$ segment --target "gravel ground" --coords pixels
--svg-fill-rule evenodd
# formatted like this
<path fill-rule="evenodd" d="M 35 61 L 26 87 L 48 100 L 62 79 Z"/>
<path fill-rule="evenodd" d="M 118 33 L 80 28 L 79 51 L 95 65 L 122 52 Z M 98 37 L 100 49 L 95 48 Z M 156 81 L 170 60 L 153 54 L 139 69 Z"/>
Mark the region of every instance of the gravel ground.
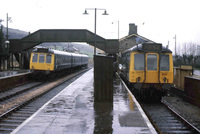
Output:
<path fill-rule="evenodd" d="M 200 108 L 198 108 L 198 107 L 191 104 L 187 102 L 183 101 L 184 100 L 176 96 L 166 96 L 164 97 L 163 97 L 162 101 L 165 103 L 171 108 L 184 118 L 192 124 L 199 129 L 200 129 Z"/>

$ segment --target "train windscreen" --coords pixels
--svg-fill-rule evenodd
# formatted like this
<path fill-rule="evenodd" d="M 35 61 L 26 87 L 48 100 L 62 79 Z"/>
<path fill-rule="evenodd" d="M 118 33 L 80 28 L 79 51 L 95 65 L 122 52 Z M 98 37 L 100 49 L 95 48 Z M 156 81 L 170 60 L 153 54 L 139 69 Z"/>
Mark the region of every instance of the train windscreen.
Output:
<path fill-rule="evenodd" d="M 144 70 L 144 54 L 135 54 L 134 57 L 134 70 Z"/>
<path fill-rule="evenodd" d="M 38 54 L 33 54 L 32 61 L 32 62 L 37 63 L 38 58 Z"/>
<path fill-rule="evenodd" d="M 46 58 L 46 63 L 51 63 L 51 61 L 52 55 L 47 55 Z"/>
<path fill-rule="evenodd" d="M 46 54 L 40 54 L 39 59 L 39 63 L 44 63 L 45 55 Z"/>
<path fill-rule="evenodd" d="M 155 54 L 148 54 L 147 57 L 147 70 L 152 70 L 153 71 L 157 70 L 157 55 Z"/>
<path fill-rule="evenodd" d="M 161 55 L 160 68 L 161 71 L 169 71 L 169 55 Z"/>

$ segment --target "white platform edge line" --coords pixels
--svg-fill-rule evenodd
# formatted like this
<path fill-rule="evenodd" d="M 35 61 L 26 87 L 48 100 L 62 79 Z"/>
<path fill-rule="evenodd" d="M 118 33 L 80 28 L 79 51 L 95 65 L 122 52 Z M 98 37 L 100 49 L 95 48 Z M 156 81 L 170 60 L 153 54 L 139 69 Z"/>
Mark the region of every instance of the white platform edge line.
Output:
<path fill-rule="evenodd" d="M 15 134 L 24 126 L 30 121 L 43 109 L 53 100 L 63 92 L 64 92 L 64 89 L 63 90 L 51 99 L 47 102 L 39 109 L 31 116 L 23 122 L 23 123 L 10 133 L 11 134 Z M 88 71 L 84 73 L 84 75 L 83 75 L 77 79 L 69 85 L 66 87 L 64 88 L 67 88 L 67 87 L 72 85 L 73 84 L 78 80 L 82 78 L 87 72 L 94 70 L 92 69 L 88 70 Z"/>
<path fill-rule="evenodd" d="M 25 73 L 21 73 L 13 75 L 6 76 L 0 77 L 0 79 L 11 78 L 11 77 L 20 76 L 27 74 L 30 74 L 32 72 L 23 72 Z"/>
<path fill-rule="evenodd" d="M 140 105 L 137 101 L 136 99 L 130 91 L 124 82 L 117 73 L 118 76 L 121 80 L 127 91 L 128 91 L 132 98 L 138 108 L 139 111 L 141 112 L 142 116 L 144 119 L 152 134 L 157 134 L 156 130 L 155 129 L 151 123 L 146 115 Z"/>

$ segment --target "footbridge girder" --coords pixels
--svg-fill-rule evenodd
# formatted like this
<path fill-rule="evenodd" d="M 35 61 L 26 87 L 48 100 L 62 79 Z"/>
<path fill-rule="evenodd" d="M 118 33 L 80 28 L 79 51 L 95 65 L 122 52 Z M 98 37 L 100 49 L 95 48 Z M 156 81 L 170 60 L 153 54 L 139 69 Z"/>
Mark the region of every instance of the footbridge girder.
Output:
<path fill-rule="evenodd" d="M 10 52 L 13 53 L 17 53 L 28 50 L 28 49 L 32 48 L 37 45 L 44 42 L 85 42 L 93 46 L 95 45 L 97 48 L 102 50 L 107 53 L 112 54 L 119 52 L 119 41 L 115 39 L 105 39 L 102 37 L 98 35 L 96 35 L 96 44 L 95 42 L 95 34 L 87 30 L 83 29 L 41 29 L 19 40 L 10 40 Z"/>

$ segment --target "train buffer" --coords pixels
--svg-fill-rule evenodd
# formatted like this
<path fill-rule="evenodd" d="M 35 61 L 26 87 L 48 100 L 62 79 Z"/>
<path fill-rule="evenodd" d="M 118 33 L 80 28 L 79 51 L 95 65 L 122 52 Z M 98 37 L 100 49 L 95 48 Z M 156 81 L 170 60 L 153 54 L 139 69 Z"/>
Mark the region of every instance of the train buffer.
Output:
<path fill-rule="evenodd" d="M 100 102 L 94 102 L 93 76 L 93 69 L 91 69 L 75 81 L 68 86 L 62 91 L 57 95 L 49 101 L 34 114 L 13 131 L 12 134 L 28 134 L 35 133 L 40 134 L 47 133 L 89 133 L 157 133 L 153 127 L 148 119 L 142 110 L 140 106 L 133 96 L 129 94 L 127 90 L 122 86 L 122 84 L 118 78 L 114 79 L 113 102 L 102 101 Z"/>

